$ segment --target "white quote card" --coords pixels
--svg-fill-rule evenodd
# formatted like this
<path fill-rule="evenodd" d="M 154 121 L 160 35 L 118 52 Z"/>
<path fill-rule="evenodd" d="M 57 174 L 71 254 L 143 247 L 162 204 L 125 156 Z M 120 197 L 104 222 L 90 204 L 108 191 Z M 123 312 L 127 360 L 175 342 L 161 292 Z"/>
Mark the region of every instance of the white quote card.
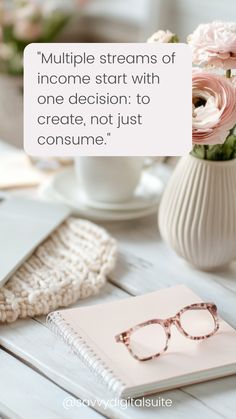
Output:
<path fill-rule="evenodd" d="M 45 44 L 29 44 L 24 51 L 24 149 L 31 156 L 155 156 L 159 155 L 178 156 L 183 155 L 190 151 L 192 139 L 192 68 L 191 51 L 186 44 L 131 43 L 71 44 Z"/>

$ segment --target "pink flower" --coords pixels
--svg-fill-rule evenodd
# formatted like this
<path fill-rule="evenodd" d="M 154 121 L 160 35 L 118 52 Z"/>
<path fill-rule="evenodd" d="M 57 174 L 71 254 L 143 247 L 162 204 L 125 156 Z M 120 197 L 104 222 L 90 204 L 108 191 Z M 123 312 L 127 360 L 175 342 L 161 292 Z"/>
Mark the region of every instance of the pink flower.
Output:
<path fill-rule="evenodd" d="M 232 82 L 225 77 L 208 72 L 198 71 L 193 71 L 193 92 L 192 96 L 193 116 L 193 126 L 192 133 L 193 143 L 199 145 L 206 144 L 210 145 L 219 144 L 223 144 L 228 134 L 230 129 L 232 129 L 236 122 L 236 91 Z"/>
<path fill-rule="evenodd" d="M 198 65 L 217 67 L 220 67 L 226 69 L 231 69 L 236 68 L 236 23 L 216 21 L 208 24 L 200 24 L 197 28 L 188 38 L 188 42 L 193 50 L 193 62 Z"/>
<path fill-rule="evenodd" d="M 230 78 L 230 80 L 236 89 L 236 76 L 234 76 Z"/>
<path fill-rule="evenodd" d="M 30 42 L 38 40 L 41 36 L 43 32 L 42 11 L 40 7 L 35 3 L 27 2 L 22 6 L 15 9 L 14 16 L 14 20 L 13 31 L 16 38 L 23 41 L 28 41 Z"/>
<path fill-rule="evenodd" d="M 178 42 L 178 39 L 176 35 L 168 30 L 164 31 L 165 30 L 159 30 L 150 37 L 147 41 L 149 43 L 155 42 L 160 43 L 169 43 Z"/>
<path fill-rule="evenodd" d="M 24 41 L 33 41 L 38 40 L 41 36 L 43 32 L 43 27 L 41 22 L 33 22 L 29 20 L 19 20 L 19 21 L 15 23 L 14 30 L 14 34 L 17 39 Z"/>
<path fill-rule="evenodd" d="M 26 20 L 35 21 L 40 19 L 42 15 L 42 11 L 40 6 L 34 2 L 26 1 L 25 4 L 21 5 L 19 4 L 17 8 L 15 9 L 13 14 L 14 18 L 15 21 L 22 20 Z"/>

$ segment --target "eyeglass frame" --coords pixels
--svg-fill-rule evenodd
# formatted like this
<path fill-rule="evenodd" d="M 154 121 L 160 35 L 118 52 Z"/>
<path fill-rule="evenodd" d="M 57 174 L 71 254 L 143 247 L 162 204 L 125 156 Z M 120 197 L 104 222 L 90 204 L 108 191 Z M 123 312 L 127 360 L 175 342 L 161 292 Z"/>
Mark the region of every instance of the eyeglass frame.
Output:
<path fill-rule="evenodd" d="M 126 347 L 134 359 L 141 361 L 147 361 L 158 357 L 162 354 L 167 351 L 171 337 L 171 326 L 175 325 L 181 334 L 188 338 L 192 340 L 203 340 L 208 338 L 214 335 L 218 331 L 219 327 L 219 320 L 217 312 L 217 307 L 215 303 L 206 302 L 208 303 L 196 303 L 186 306 L 179 311 L 175 316 L 170 317 L 166 319 L 152 319 L 138 324 L 130 328 L 125 331 L 115 335 L 115 340 L 117 343 L 122 342 Z M 152 324 L 160 324 L 163 328 L 165 332 L 166 336 L 166 345 L 162 351 L 150 356 L 142 358 L 138 357 L 132 350 L 130 346 L 130 337 L 132 333 L 143 327 L 147 326 Z M 180 316 L 185 312 L 189 310 L 201 310 L 203 309 L 208 310 L 212 316 L 214 321 L 214 329 L 212 332 L 205 335 L 197 336 L 192 336 L 187 333 L 181 325 Z"/>

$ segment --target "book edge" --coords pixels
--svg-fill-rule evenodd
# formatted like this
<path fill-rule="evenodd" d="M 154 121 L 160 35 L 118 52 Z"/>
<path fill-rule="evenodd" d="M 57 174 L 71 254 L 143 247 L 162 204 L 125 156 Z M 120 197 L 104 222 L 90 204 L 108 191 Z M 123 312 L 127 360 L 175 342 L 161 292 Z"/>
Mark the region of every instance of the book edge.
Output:
<path fill-rule="evenodd" d="M 149 385 L 149 389 L 144 390 L 143 386 L 135 387 L 128 387 L 124 388 L 121 394 L 121 397 L 126 399 L 131 398 L 144 397 L 156 394 L 165 391 L 173 389 L 178 389 L 195 384 L 198 384 L 214 380 L 225 377 L 231 376 L 236 374 L 236 363 L 232 363 L 219 367 L 215 367 L 204 371 L 191 374 L 186 374 L 180 377 L 173 378 L 165 380 L 159 382 L 153 383 Z"/>

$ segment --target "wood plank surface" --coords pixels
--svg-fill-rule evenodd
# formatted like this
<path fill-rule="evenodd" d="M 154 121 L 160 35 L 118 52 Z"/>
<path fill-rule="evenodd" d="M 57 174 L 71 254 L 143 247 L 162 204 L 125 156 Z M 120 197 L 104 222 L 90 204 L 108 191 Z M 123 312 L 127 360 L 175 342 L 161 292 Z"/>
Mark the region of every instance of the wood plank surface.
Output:
<path fill-rule="evenodd" d="M 42 373 L 55 383 L 76 397 L 97 401 L 95 409 L 110 418 L 156 418 L 157 412 L 159 418 L 173 418 L 173 414 L 177 417 L 188 418 L 191 408 L 191 418 L 196 419 L 201 415 L 211 418 L 225 417 L 232 418 L 235 410 L 235 394 L 236 380 L 234 376 L 212 382 L 186 387 L 182 389 L 169 391 L 152 397 L 153 403 L 160 397 L 169 398 L 173 401 L 173 408 L 154 408 L 130 407 L 123 409 L 118 406 L 105 406 L 105 403 L 113 397 L 105 388 L 70 350 L 65 344 L 56 338 L 44 324 L 44 318 L 19 321 L 11 325 L 1 326 L 1 345 L 16 355 L 32 368 Z M 127 297 L 127 293 L 108 283 L 100 295 L 82 301 L 76 304 L 79 306 Z M 69 418 L 70 412 L 67 412 Z"/>
<path fill-rule="evenodd" d="M 6 416 L 7 410 L 25 419 L 23 401 L 21 406 L 22 410 L 18 411 L 18 399 L 14 402 L 10 399 L 18 387 L 24 394 L 32 388 L 34 393 L 43 387 L 42 391 L 49 395 L 41 405 L 36 396 L 32 398 L 32 402 L 29 409 L 45 409 L 44 417 L 48 419 L 54 418 L 54 410 L 63 417 L 71 418 L 78 417 L 93 417 L 97 415 L 93 409 L 87 408 L 83 411 L 75 407 L 69 410 L 56 411 L 62 405 L 65 395 L 70 394 L 81 399 L 88 399 L 97 403 L 94 407 L 97 411 L 110 418 L 132 418 L 136 419 L 173 418 L 200 419 L 198 417 L 234 419 L 236 408 L 236 377 L 234 376 L 166 392 L 151 398 L 154 402 L 160 397 L 171 398 L 173 402 L 173 407 L 139 408 L 130 406 L 126 409 L 119 406 L 106 406 L 105 403 L 113 397 L 106 389 L 68 348 L 64 343 L 57 339 L 45 325 L 45 318 L 41 318 L 18 321 L 14 324 L 1 326 L 0 335 L 0 345 L 9 351 L 7 357 L 10 361 L 5 363 L 1 376 L 4 380 L 0 380 L 0 407 Z M 157 227 L 157 215 L 149 217 L 127 222 L 103 223 L 109 232 L 117 239 L 119 247 L 119 256 L 116 268 L 110 277 L 110 281 L 98 295 L 85 300 L 79 301 L 76 305 L 80 306 L 100 303 L 156 290 L 168 286 L 184 283 L 194 290 L 204 299 L 216 301 L 221 315 L 236 328 L 236 262 L 222 272 L 208 273 L 197 271 L 175 255 L 161 239 Z M 20 387 L 19 380 L 22 375 L 24 384 Z M 7 384 L 4 388 L 4 381 L 8 374 Z M 7 353 L 3 351 L 3 363 Z M 37 419 L 34 413 L 33 417 Z"/>
<path fill-rule="evenodd" d="M 182 283 L 188 286 L 205 300 L 213 300 L 218 306 L 221 314 L 232 326 L 236 327 L 236 262 L 233 263 L 224 270 L 215 272 L 204 272 L 195 269 L 186 262 L 177 256 L 161 239 L 158 231 L 157 222 L 157 216 L 152 216 L 143 219 L 106 225 L 110 233 L 118 240 L 119 246 L 119 259 L 115 270 L 111 275 L 112 282 L 134 296 L 135 295 Z"/>
<path fill-rule="evenodd" d="M 20 418 L 25 419 L 41 419 L 46 418 L 54 419 L 63 418 L 76 419 L 80 415 L 85 419 L 98 419 L 102 417 L 95 411 L 86 406 L 82 406 L 78 408 L 71 408 L 69 411 L 63 407 L 63 402 L 65 403 L 72 396 L 66 392 L 12 356 L 8 353 L 0 349 L 0 373 L 1 377 L 0 382 L 0 418 L 16 419 Z"/>

